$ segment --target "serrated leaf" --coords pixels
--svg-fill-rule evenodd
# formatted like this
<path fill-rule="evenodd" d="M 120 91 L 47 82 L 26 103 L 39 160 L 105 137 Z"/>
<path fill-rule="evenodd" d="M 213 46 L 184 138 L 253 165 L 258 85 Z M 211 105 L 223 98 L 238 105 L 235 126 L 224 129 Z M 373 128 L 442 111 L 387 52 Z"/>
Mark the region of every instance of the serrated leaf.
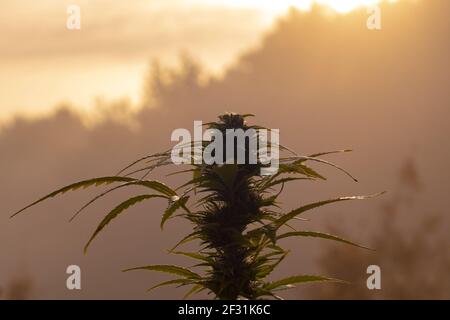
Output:
<path fill-rule="evenodd" d="M 100 223 L 87 243 L 84 248 L 84 252 L 86 253 L 89 246 L 94 239 L 103 228 L 112 220 L 125 210 L 138 203 L 152 198 L 167 198 L 162 195 L 140 195 L 131 198 L 125 201 L 120 204 L 107 214 L 104 218 Z"/>
<path fill-rule="evenodd" d="M 285 259 L 285 258 L 289 253 L 289 251 L 286 251 L 279 257 L 275 263 L 262 266 L 257 274 L 258 278 L 264 278 L 274 271 L 273 270 Z"/>
<path fill-rule="evenodd" d="M 216 173 L 222 182 L 227 188 L 232 189 L 235 182 L 236 177 L 238 170 L 238 166 L 235 164 L 224 164 L 221 166 L 214 167 L 213 171 Z"/>
<path fill-rule="evenodd" d="M 317 153 L 309 155 L 308 157 L 319 157 L 325 155 L 340 153 L 344 153 L 351 152 L 354 150 L 348 149 L 342 149 L 344 150 L 339 150 L 324 152 Z"/>
<path fill-rule="evenodd" d="M 321 175 L 317 172 L 311 168 L 304 165 L 301 162 L 298 161 L 291 163 L 280 164 L 278 172 L 274 175 L 272 176 L 270 180 L 272 180 L 279 175 L 287 173 L 300 174 L 310 178 L 315 179 L 317 178 L 322 180 L 326 180 L 326 178 Z"/>
<path fill-rule="evenodd" d="M 358 180 L 354 177 L 347 171 L 339 166 L 331 162 L 315 157 L 301 156 L 302 157 L 297 157 L 297 160 L 293 163 L 301 163 L 308 160 L 308 161 L 312 161 L 317 162 L 331 166 L 337 169 L 342 172 L 348 176 L 353 180 L 356 182 L 358 182 Z"/>
<path fill-rule="evenodd" d="M 163 229 L 165 223 L 175 212 L 177 210 L 181 207 L 183 207 L 184 208 L 186 204 L 189 199 L 189 196 L 185 196 L 175 201 L 171 204 L 169 206 L 165 211 L 162 218 L 160 225 L 161 229 Z"/>
<path fill-rule="evenodd" d="M 277 240 L 290 237 L 314 237 L 331 240 L 340 242 L 348 244 L 354 246 L 370 250 L 374 250 L 367 247 L 363 246 L 342 238 L 329 234 L 319 232 L 311 231 L 297 231 L 295 232 L 289 232 L 281 235 L 277 237 Z"/>
<path fill-rule="evenodd" d="M 201 278 L 197 273 L 193 272 L 186 268 L 173 265 L 148 265 L 150 266 L 145 266 L 132 268 L 123 270 L 123 272 L 125 272 L 137 270 L 145 270 L 154 271 L 173 274 L 185 277 L 186 278 L 190 278 L 197 279 Z"/>
<path fill-rule="evenodd" d="M 262 190 L 264 190 L 275 186 L 279 184 L 283 184 L 291 181 L 300 180 L 312 180 L 309 178 L 291 177 L 285 177 L 287 178 L 283 178 L 272 181 L 266 184 L 262 187 Z"/>
<path fill-rule="evenodd" d="M 117 173 L 116 175 L 118 176 L 122 174 L 125 171 L 137 164 L 145 160 L 152 158 L 164 157 L 168 157 L 170 154 L 171 150 L 167 150 L 167 151 L 155 154 L 144 156 L 128 165 Z"/>
<path fill-rule="evenodd" d="M 175 254 L 179 255 L 183 255 L 194 259 L 203 261 L 208 262 L 209 262 L 212 260 L 206 256 L 203 255 L 199 253 L 191 252 L 172 251 L 169 252 Z"/>
<path fill-rule="evenodd" d="M 339 282 L 343 282 L 343 281 L 336 279 L 321 276 L 311 275 L 296 275 L 298 276 L 293 276 L 282 279 L 277 281 L 271 282 L 265 285 L 263 289 L 271 291 L 279 287 L 295 284 L 301 283 L 312 282 L 332 281 Z"/>
<path fill-rule="evenodd" d="M 378 194 L 365 196 L 350 196 L 333 199 L 322 201 L 317 202 L 306 205 L 292 211 L 284 215 L 275 221 L 274 220 L 273 225 L 277 228 L 281 227 L 281 226 L 298 215 L 309 210 L 332 203 L 353 200 L 362 200 L 371 198 L 375 197 L 384 193 L 384 192 Z"/>
<path fill-rule="evenodd" d="M 184 295 L 183 300 L 187 299 L 187 298 L 193 294 L 200 292 L 206 289 L 205 288 L 203 285 L 199 284 L 198 284 L 194 286 Z"/>
<path fill-rule="evenodd" d="M 297 164 L 297 168 L 298 172 L 310 177 L 317 178 L 322 180 L 326 180 L 326 178 L 317 172 L 313 169 L 305 165 L 301 164 Z"/>
<path fill-rule="evenodd" d="M 156 180 L 139 180 L 133 179 L 133 181 L 129 182 L 123 184 L 110 189 L 98 195 L 92 199 L 84 205 L 71 217 L 69 221 L 73 221 L 77 216 L 89 206 L 101 198 L 112 192 L 121 188 L 138 185 L 146 187 L 159 192 L 169 197 L 176 195 L 175 191 L 174 191 L 169 187 L 163 183 Z"/>
<path fill-rule="evenodd" d="M 173 252 L 177 247 L 181 245 L 189 242 L 199 238 L 199 232 L 194 232 L 186 236 L 177 243 L 173 248 L 169 250 L 169 252 Z"/>
<path fill-rule="evenodd" d="M 160 283 L 148 289 L 147 288 L 147 292 L 151 291 L 155 289 L 163 286 L 175 284 L 186 285 L 192 282 L 188 279 L 173 279 L 175 280 L 171 280 Z"/>
<path fill-rule="evenodd" d="M 193 172 L 197 169 L 185 169 L 187 170 L 182 170 L 170 173 L 166 175 L 167 177 L 176 175 L 189 172 Z"/>
<path fill-rule="evenodd" d="M 168 196 L 177 196 L 176 192 L 165 184 L 159 181 L 155 180 L 140 180 L 135 182 L 134 184 L 147 187 L 148 188 L 152 189 Z"/>
<path fill-rule="evenodd" d="M 55 191 L 43 197 L 29 205 L 23 208 L 12 215 L 11 218 L 22 212 L 27 209 L 39 203 L 48 199 L 56 196 L 60 194 L 63 194 L 69 191 L 73 191 L 82 188 L 86 188 L 94 185 L 96 186 L 114 183 L 115 182 L 127 182 L 134 181 L 134 178 L 123 177 L 113 176 L 103 177 L 85 180 L 71 184 Z"/>
<path fill-rule="evenodd" d="M 192 185 L 194 186 L 199 184 L 205 180 L 206 180 L 205 177 L 204 177 L 200 175 L 200 176 L 194 178 L 185 183 L 175 189 L 178 190 L 179 190 L 187 186 Z M 195 172 L 194 170 L 194 176 L 195 174 L 196 170 Z"/>

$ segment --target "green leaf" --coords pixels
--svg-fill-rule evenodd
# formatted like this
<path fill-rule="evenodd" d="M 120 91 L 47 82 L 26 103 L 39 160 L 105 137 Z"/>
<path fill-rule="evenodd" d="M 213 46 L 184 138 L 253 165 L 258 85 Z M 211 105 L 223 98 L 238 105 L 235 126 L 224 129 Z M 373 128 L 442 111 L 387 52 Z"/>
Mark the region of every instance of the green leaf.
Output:
<path fill-rule="evenodd" d="M 198 274 L 193 272 L 186 268 L 173 265 L 148 265 L 150 266 L 145 266 L 132 268 L 123 270 L 123 272 L 125 272 L 137 270 L 145 270 L 154 271 L 173 274 L 185 277 L 186 278 L 193 279 L 197 279 L 201 278 Z"/>
<path fill-rule="evenodd" d="M 129 182 L 123 184 L 110 189 L 98 195 L 92 199 L 84 205 L 71 217 L 69 221 L 73 221 L 77 216 L 89 206 L 93 203 L 97 201 L 97 200 L 118 189 L 130 186 L 137 185 L 144 186 L 164 194 L 168 197 L 174 196 L 176 193 L 171 188 L 164 184 L 158 181 L 154 180 L 150 181 L 144 180 L 137 180 L 133 179 L 133 181 Z"/>
<path fill-rule="evenodd" d="M 301 283 L 312 282 L 332 281 L 339 282 L 344 282 L 341 280 L 335 279 L 321 276 L 311 275 L 296 275 L 298 276 L 293 276 L 289 277 L 273 282 L 268 283 L 264 287 L 265 290 L 269 290 L 270 291 L 275 289 L 279 287 L 295 284 Z"/>
<path fill-rule="evenodd" d="M 300 156 L 302 157 L 298 157 L 298 160 L 294 162 L 297 163 L 301 163 L 305 161 L 313 161 L 328 165 L 333 167 L 337 169 L 342 172 L 348 176 L 353 180 L 356 182 L 358 182 L 358 180 L 349 173 L 349 172 L 333 163 L 319 158 L 314 157 Z"/>
<path fill-rule="evenodd" d="M 297 168 L 297 172 L 298 172 L 305 175 L 309 177 L 317 178 L 322 180 L 326 180 L 326 178 L 311 168 L 305 165 L 301 164 L 296 164 Z"/>
<path fill-rule="evenodd" d="M 170 155 L 171 150 L 167 150 L 167 151 L 160 153 L 149 155 L 143 157 L 135 161 L 128 165 L 116 174 L 118 176 L 122 174 L 125 171 L 137 164 L 143 161 L 152 158 L 167 157 L 171 156 Z"/>
<path fill-rule="evenodd" d="M 132 176 L 138 173 L 144 172 L 145 170 L 145 174 L 140 178 L 140 180 L 144 180 L 150 173 L 151 172 L 157 168 L 160 167 L 173 164 L 173 163 L 170 159 L 170 157 L 165 157 L 167 158 L 159 159 L 157 162 L 155 158 L 156 163 L 153 164 L 127 173 L 125 176 L 127 177 Z"/>
<path fill-rule="evenodd" d="M 177 243 L 173 248 L 169 250 L 169 252 L 173 252 L 177 247 L 181 245 L 189 242 L 199 238 L 199 232 L 194 232 L 186 236 Z"/>
<path fill-rule="evenodd" d="M 183 298 L 184 301 L 186 299 L 193 294 L 200 292 L 206 289 L 205 288 L 203 285 L 199 284 L 198 284 L 194 286 L 187 292 Z"/>
<path fill-rule="evenodd" d="M 280 164 L 278 172 L 276 174 L 272 176 L 271 180 L 280 175 L 284 173 L 294 173 L 301 174 L 307 177 L 312 178 L 317 178 L 322 180 L 326 180 L 327 179 L 314 170 L 298 161 L 297 161 L 293 163 L 290 163 Z"/>
<path fill-rule="evenodd" d="M 275 268 L 282 262 L 289 253 L 289 251 L 286 251 L 279 257 L 275 263 L 261 266 L 260 269 L 257 274 L 257 277 L 261 279 L 266 277 L 267 276 L 271 273 L 272 273 Z"/>
<path fill-rule="evenodd" d="M 87 243 L 84 248 L 84 252 L 86 253 L 89 246 L 94 239 L 101 230 L 112 220 L 125 210 L 138 203 L 148 199 L 155 198 L 166 198 L 166 196 L 160 195 L 140 195 L 131 198 L 123 202 L 116 207 L 104 217 Z"/>
<path fill-rule="evenodd" d="M 350 149 L 345 149 L 343 150 L 339 150 L 324 152 L 322 152 L 310 155 L 307 157 L 319 157 L 325 155 L 340 153 L 345 153 L 354 151 Z"/>
<path fill-rule="evenodd" d="M 171 253 L 179 255 L 183 255 L 194 259 L 203 261 L 208 262 L 212 261 L 211 260 L 210 258 L 199 253 L 190 252 L 172 251 L 168 251 Z"/>
<path fill-rule="evenodd" d="M 201 177 L 201 169 L 202 168 L 198 167 L 197 168 L 193 170 L 193 179 L 197 179 Z"/>
<path fill-rule="evenodd" d="M 170 173 L 166 175 L 167 177 L 176 175 L 189 172 L 195 172 L 196 169 L 185 169 L 187 170 L 182 170 L 171 173 Z"/>
<path fill-rule="evenodd" d="M 186 285 L 192 282 L 188 279 L 173 279 L 175 280 L 171 280 L 160 283 L 148 289 L 147 288 L 147 292 L 151 291 L 155 289 L 163 286 L 175 284 Z"/>
<path fill-rule="evenodd" d="M 275 186 L 279 184 L 283 184 L 291 181 L 300 180 L 311 180 L 311 178 L 290 177 L 285 177 L 287 178 L 283 178 L 275 180 L 266 184 L 262 187 L 262 190 L 264 190 Z"/>
<path fill-rule="evenodd" d="M 148 188 L 152 189 L 168 196 L 177 196 L 176 192 L 165 184 L 159 181 L 155 180 L 139 180 L 132 184 L 148 187 L 146 188 Z"/>
<path fill-rule="evenodd" d="M 181 198 L 175 201 L 171 204 L 169 206 L 165 211 L 162 218 L 160 225 L 161 229 L 163 229 L 165 223 L 175 212 L 177 210 L 181 207 L 185 208 L 185 206 L 188 200 L 189 200 L 189 196 L 184 196 L 186 197 L 181 197 Z"/>
<path fill-rule="evenodd" d="M 198 185 L 202 182 L 206 180 L 207 179 L 203 176 L 201 175 L 192 179 L 176 188 L 176 190 L 179 190 L 190 185 L 194 185 L 192 186 Z M 195 172 L 194 170 L 194 176 L 195 174 L 196 170 Z"/>
<path fill-rule="evenodd" d="M 333 199 L 322 201 L 317 202 L 306 205 L 292 211 L 284 215 L 272 223 L 277 229 L 283 225 L 298 215 L 306 211 L 325 205 L 333 203 L 338 202 L 353 200 L 362 200 L 372 198 L 380 195 L 384 193 L 384 192 L 378 194 L 365 196 L 350 196 Z"/>
<path fill-rule="evenodd" d="M 217 174 L 220 179 L 227 188 L 232 189 L 235 182 L 236 177 L 238 170 L 238 165 L 234 164 L 225 164 L 221 166 L 214 167 L 213 171 Z"/>
<path fill-rule="evenodd" d="M 123 177 L 113 176 L 103 177 L 86 180 L 81 181 L 64 187 L 53 192 L 25 207 L 13 214 L 11 218 L 22 212 L 27 209 L 43 201 L 56 196 L 60 194 L 63 194 L 69 191 L 73 191 L 82 188 L 86 188 L 95 185 L 95 186 L 104 185 L 110 184 L 116 182 L 127 182 L 134 181 L 134 178 Z"/>
<path fill-rule="evenodd" d="M 297 237 L 295 236 L 304 237 L 316 237 L 340 242 L 348 244 L 354 246 L 370 250 L 374 250 L 367 247 L 363 246 L 333 235 L 319 232 L 311 231 L 299 231 L 295 232 L 289 232 L 281 235 L 277 237 L 277 240 L 290 237 Z"/>

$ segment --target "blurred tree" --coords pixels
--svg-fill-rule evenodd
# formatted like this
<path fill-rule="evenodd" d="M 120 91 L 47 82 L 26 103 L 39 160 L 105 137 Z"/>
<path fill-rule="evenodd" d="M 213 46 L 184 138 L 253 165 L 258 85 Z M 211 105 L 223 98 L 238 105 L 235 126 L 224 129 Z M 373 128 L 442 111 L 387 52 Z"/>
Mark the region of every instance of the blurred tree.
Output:
<path fill-rule="evenodd" d="M 29 276 L 25 275 L 21 275 L 12 278 L 5 287 L 0 286 L 0 299 L 13 300 L 23 300 L 30 299 L 33 287 L 33 281 Z"/>
<path fill-rule="evenodd" d="M 323 271 L 351 282 L 354 285 L 344 286 L 338 286 L 331 284 L 325 287 L 314 287 L 306 293 L 308 298 L 321 299 L 448 299 L 450 295 L 450 283 L 447 279 L 450 268 L 450 244 L 445 232 L 441 227 L 442 214 L 430 212 L 422 215 L 417 224 L 416 228 L 406 227 L 401 222 L 408 218 L 417 193 L 424 187 L 413 159 L 408 159 L 399 171 L 398 188 L 389 201 L 385 202 L 381 210 L 379 225 L 372 228 L 373 232 L 370 243 L 377 250 L 373 254 L 344 247 L 330 247 L 323 252 L 319 262 Z M 366 267 L 373 264 L 380 265 L 382 286 L 381 290 L 369 290 L 366 285 Z"/>

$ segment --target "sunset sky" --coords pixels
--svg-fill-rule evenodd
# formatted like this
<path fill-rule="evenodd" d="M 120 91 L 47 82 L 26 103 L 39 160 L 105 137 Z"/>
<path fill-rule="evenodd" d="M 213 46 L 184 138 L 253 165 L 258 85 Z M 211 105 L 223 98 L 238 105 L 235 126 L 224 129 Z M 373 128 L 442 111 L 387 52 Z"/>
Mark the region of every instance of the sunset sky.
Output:
<path fill-rule="evenodd" d="M 310 202 L 344 196 L 388 193 L 368 201 L 324 206 L 305 216 L 309 221 L 295 221 L 295 228 L 335 234 L 377 250 L 363 253 L 354 248 L 338 260 L 334 244 L 316 239 L 285 239 L 291 253 L 273 276 L 273 280 L 294 274 L 319 274 L 358 283 L 364 291 L 356 292 L 355 286 L 342 286 L 342 290 L 358 299 L 449 299 L 448 271 L 450 267 L 449 232 L 450 149 L 444 147 L 450 132 L 448 121 L 450 117 L 450 0 L 396 0 L 381 4 L 382 30 L 369 30 L 366 24 L 369 14 L 364 6 L 373 1 L 317 0 L 326 6 L 312 6 L 310 0 L 156 0 L 2 0 L 0 14 L 0 195 L 0 299 L 7 298 L 17 283 L 29 283 L 28 297 L 39 299 L 179 299 L 185 292 L 168 287 L 147 294 L 146 289 L 170 277 L 157 273 L 124 273 L 120 270 L 138 265 L 161 264 L 189 265 L 185 257 L 169 255 L 167 251 L 193 228 L 172 220 L 162 232 L 159 222 L 168 202 L 142 203 L 112 222 L 85 255 L 82 248 L 104 216 L 132 191 L 118 191 L 90 207 L 71 224 L 66 221 L 87 201 L 105 189 L 90 188 L 51 199 L 10 220 L 10 214 L 59 187 L 88 178 L 113 175 L 131 161 L 172 147 L 171 134 L 175 128 L 192 129 L 194 119 L 208 122 L 229 111 L 253 115 L 248 124 L 280 129 L 280 143 L 301 155 L 352 148 L 352 153 L 325 155 L 324 159 L 344 168 L 358 179 L 358 183 L 327 166 L 311 163 L 312 167 L 328 179 L 324 181 L 297 181 L 283 190 L 280 207 L 284 213 Z M 383 291 L 366 291 L 366 268 L 369 263 L 383 266 Z M 67 290 L 65 269 L 72 264 L 81 266 L 86 279 L 80 292 Z M 156 170 L 148 177 L 177 187 L 191 177 L 189 173 L 167 176 L 168 170 Z M 81 8 L 81 31 L 66 29 L 67 5 L 78 4 Z M 319 295 L 301 286 L 282 297 L 288 299 L 312 299 Z M 184 51 L 205 69 L 198 69 L 179 59 Z M 161 61 L 162 71 L 151 67 L 154 59 Z M 128 105 L 141 108 L 132 113 L 122 112 Z M 189 243 L 185 250 L 196 250 L 199 243 Z M 167 72 L 166 66 L 181 66 L 176 72 Z M 342 299 L 341 290 L 326 297 Z M 116 99 L 129 97 L 131 105 Z M 72 111 L 57 107 L 70 104 Z M 13 117 L 19 114 L 33 119 Z"/>
<path fill-rule="evenodd" d="M 139 103 L 143 80 L 152 59 L 157 59 L 166 64 L 174 64 L 181 52 L 186 52 L 202 63 L 209 73 L 218 75 L 236 59 L 237 55 L 257 45 L 264 32 L 269 30 L 275 19 L 286 12 L 292 6 L 307 11 L 312 5 L 312 0 L 284 0 L 280 1 L 242 0 L 166 0 L 162 1 L 146 0 L 121 1 L 115 0 L 79 1 L 44 0 L 33 2 L 21 0 L 3 0 L 0 15 L 0 71 L 0 124 L 19 114 L 31 116 L 52 110 L 60 103 L 70 103 L 78 110 L 90 110 L 98 97 L 108 101 L 128 97 L 134 106 Z M 363 5 L 374 4 L 378 0 L 319 0 L 315 2 L 327 5 L 342 14 Z M 66 30 L 66 9 L 69 4 L 78 4 L 81 8 L 81 31 Z"/>

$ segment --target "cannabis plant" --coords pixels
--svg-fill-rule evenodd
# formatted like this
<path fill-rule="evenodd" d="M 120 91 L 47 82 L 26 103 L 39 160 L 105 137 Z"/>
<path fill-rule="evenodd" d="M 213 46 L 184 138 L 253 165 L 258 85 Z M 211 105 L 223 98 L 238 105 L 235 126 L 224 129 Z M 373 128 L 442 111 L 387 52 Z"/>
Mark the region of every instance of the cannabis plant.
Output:
<path fill-rule="evenodd" d="M 355 180 L 347 171 L 318 157 L 334 153 L 350 151 L 345 150 L 313 154 L 308 156 L 300 156 L 279 145 L 281 152 L 278 171 L 271 175 L 261 175 L 261 170 L 265 165 L 260 162 L 239 164 L 198 164 L 192 161 L 187 169 L 173 173 L 185 172 L 193 177 L 178 188 L 174 189 L 159 181 L 146 179 L 151 172 L 160 166 L 173 165 L 171 158 L 171 150 L 143 157 L 125 168 L 116 175 L 96 178 L 75 183 L 60 189 L 42 198 L 14 214 L 15 215 L 45 200 L 68 191 L 94 186 L 116 184 L 117 185 L 95 197 L 80 209 L 72 219 L 92 203 L 113 191 L 132 186 L 141 186 L 146 192 L 134 196 L 121 203 L 106 215 L 92 234 L 84 249 L 86 251 L 93 240 L 110 222 L 130 207 L 144 201 L 160 198 L 168 202 L 167 209 L 162 213 L 161 230 L 169 219 L 177 217 L 186 219 L 192 224 L 192 232 L 180 240 L 169 252 L 189 257 L 199 262 L 190 268 L 172 265 L 148 265 L 125 270 L 148 270 L 168 273 L 179 277 L 162 283 L 149 289 L 168 285 L 189 286 L 190 288 L 185 297 L 205 290 L 210 293 L 217 299 L 250 299 L 273 298 L 280 299 L 278 292 L 292 287 L 296 284 L 319 281 L 336 281 L 338 280 L 316 275 L 294 275 L 280 280 L 270 281 L 266 279 L 290 252 L 280 245 L 279 240 L 294 237 L 314 237 L 336 241 L 360 247 L 354 243 L 336 236 L 315 231 L 297 230 L 292 223 L 296 220 L 302 220 L 301 215 L 308 211 L 318 207 L 337 202 L 365 199 L 371 196 L 355 196 L 343 197 L 307 204 L 287 212 L 280 209 L 278 198 L 287 183 L 298 180 L 326 180 L 323 176 L 306 164 L 310 162 L 316 162 L 337 168 Z M 248 125 L 245 119 L 251 115 L 226 114 L 219 117 L 219 121 L 206 124 L 210 128 L 218 130 L 225 136 L 228 129 L 260 129 L 261 127 Z M 198 250 L 194 252 L 177 251 L 179 247 L 191 241 L 198 241 Z M 211 141 L 201 141 L 201 148 L 206 148 Z M 248 148 L 247 142 L 244 148 Z"/>

